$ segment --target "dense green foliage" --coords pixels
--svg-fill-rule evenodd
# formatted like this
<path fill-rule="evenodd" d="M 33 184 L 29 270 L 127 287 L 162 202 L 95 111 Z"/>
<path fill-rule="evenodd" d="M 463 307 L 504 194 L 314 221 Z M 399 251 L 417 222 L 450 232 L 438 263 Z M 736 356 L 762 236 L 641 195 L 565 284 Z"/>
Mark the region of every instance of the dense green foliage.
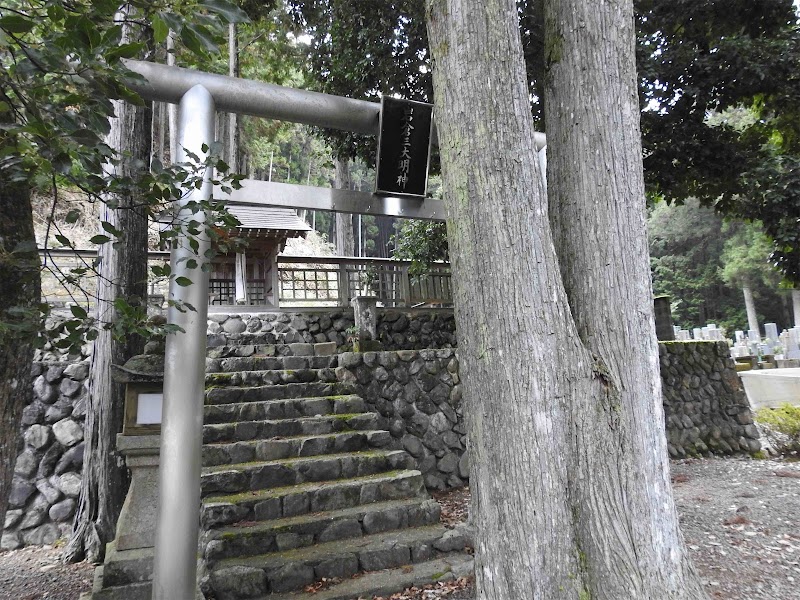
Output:
<path fill-rule="evenodd" d="M 381 94 L 398 94 L 403 98 L 431 102 L 432 87 L 423 0 L 342 2 L 337 0 L 287 0 L 289 10 L 296 24 L 310 39 L 307 57 L 315 89 L 324 92 L 378 102 Z M 357 153 L 367 163 L 374 161 L 376 139 L 328 130 L 326 134 L 337 156 L 355 157 Z"/>
<path fill-rule="evenodd" d="M 449 261 L 445 222 L 441 222 L 414 220 L 403 221 L 395 238 L 395 248 L 393 257 L 399 260 L 407 260 L 412 262 L 409 272 L 413 275 L 423 275 L 430 270 L 430 265 L 437 261 Z"/>
<path fill-rule="evenodd" d="M 770 251 L 770 241 L 758 224 L 752 223 L 734 223 L 723 226 L 723 232 L 729 235 L 725 241 L 721 261 L 722 265 L 720 273 L 724 282 L 732 286 L 743 287 L 763 286 L 776 289 L 780 281 L 778 275 L 770 266 L 767 261 Z"/>
<path fill-rule="evenodd" d="M 797 193 L 799 137 L 798 128 L 800 40 L 796 10 L 791 0 L 638 0 L 638 49 L 645 175 L 650 193 L 678 203 L 692 196 L 732 217 L 761 221 L 774 243 L 772 261 L 786 277 L 800 283 L 800 250 L 797 238 L 800 209 Z M 746 107 L 756 117 L 744 123 L 708 117 Z"/>
<path fill-rule="evenodd" d="M 671 300 L 674 323 L 688 329 L 703 326 L 711 322 L 725 328 L 730 336 L 734 330 L 745 330 L 747 323 L 741 287 L 743 275 L 747 275 L 755 297 L 760 322 L 775 322 L 781 327 L 791 326 L 787 291 L 778 289 L 778 276 L 768 263 L 769 245 L 761 230 L 754 225 L 739 223 L 726 224 L 712 209 L 700 206 L 697 200 L 690 199 L 685 204 L 676 206 L 659 203 L 652 209 L 648 222 L 654 293 L 668 295 Z"/>
<path fill-rule="evenodd" d="M 797 237 L 800 202 L 796 196 L 799 171 L 797 167 L 800 79 L 796 66 L 800 61 L 800 39 L 793 0 L 637 0 L 638 60 L 646 179 L 650 195 L 679 203 L 693 196 L 733 217 L 761 221 L 774 243 L 772 261 L 788 278 L 800 278 L 800 247 Z M 423 1 L 343 3 L 333 0 L 289 1 L 294 22 L 312 38 L 308 55 L 315 83 L 322 91 L 374 100 L 382 93 L 396 93 L 409 98 L 430 100 L 430 69 Z M 539 89 L 544 67 L 541 1 L 519 0 L 518 7 L 534 116 L 541 124 L 542 96 Z M 708 116 L 744 106 L 757 116 L 744 127 L 734 127 L 724 119 L 713 121 Z M 375 153 L 372 141 L 357 146 L 352 136 L 335 137 L 337 152 L 352 155 L 358 150 L 369 161 Z"/>
<path fill-rule="evenodd" d="M 125 86 L 135 75 L 125 68 L 123 58 L 151 57 L 154 49 L 141 42 L 124 42 L 122 38 L 125 21 L 117 2 L 92 1 L 19 0 L 0 6 L 0 118 L 4 124 L 0 144 L 0 182 L 21 182 L 36 187 L 48 186 L 54 202 L 45 243 L 75 247 L 54 218 L 61 188 L 67 187 L 81 191 L 90 201 L 107 203 L 112 209 L 118 196 L 140 197 L 142 205 L 154 216 L 198 182 L 205 168 L 214 165 L 223 173 L 228 167 L 212 154 L 206 159 L 192 158 L 191 164 L 167 167 L 155 161 L 143 176 L 120 176 L 114 168 L 122 158 L 105 141 L 114 114 L 113 99 L 142 104 L 142 100 Z M 222 0 L 203 0 L 180 3 L 134 1 L 130 3 L 134 24 L 146 23 L 152 28 L 156 42 L 162 42 L 171 28 L 189 51 L 205 57 L 216 50 L 222 23 L 247 18 L 238 8 Z M 121 319 L 116 323 L 96 323 L 88 314 L 86 299 L 75 298 L 71 317 L 49 332 L 57 346 L 75 350 L 85 338 L 92 339 L 98 327 L 112 328 L 119 337 L 131 332 L 150 335 L 160 328 L 147 321 L 141 298 L 119 298 L 116 303 Z M 41 328 L 49 307 L 42 305 L 38 314 L 27 313 L 20 319 L 15 307 L 1 307 L 0 328 L 25 329 L 27 335 L 35 335 Z M 125 243 L 125 232 L 101 222 L 102 231 L 91 239 L 92 244 Z M 94 264 L 88 263 L 59 275 L 67 283 L 77 285 L 84 276 L 96 273 Z M 213 225 L 231 225 L 231 217 L 211 202 L 195 209 L 207 208 L 215 215 L 208 233 L 217 235 Z M 13 261 L 15 254 L 35 248 L 35 241 L 28 240 L 24 247 L 0 248 L 6 260 Z M 175 228 L 164 230 L 161 240 L 168 245 L 177 234 Z M 80 218 L 77 210 L 66 214 L 67 224 Z M 191 14 L 191 21 L 185 20 L 182 14 Z M 197 225 L 189 227 L 196 234 Z"/>

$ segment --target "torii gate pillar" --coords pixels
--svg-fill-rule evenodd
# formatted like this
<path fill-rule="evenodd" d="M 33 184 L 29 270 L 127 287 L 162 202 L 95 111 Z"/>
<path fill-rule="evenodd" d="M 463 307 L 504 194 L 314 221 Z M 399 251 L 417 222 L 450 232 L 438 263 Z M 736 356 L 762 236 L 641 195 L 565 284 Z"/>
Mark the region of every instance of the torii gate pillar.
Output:
<path fill-rule="evenodd" d="M 196 252 L 189 246 L 185 232 L 180 235 L 171 252 L 170 300 L 191 304 L 196 310 L 179 310 L 172 305 L 168 312 L 168 323 L 180 326 L 184 333 L 169 334 L 166 340 L 159 479 L 159 498 L 156 530 L 152 600 L 193 600 L 196 594 L 197 582 L 197 553 L 199 526 L 200 487 L 205 370 L 207 305 L 209 274 L 200 268 L 188 269 L 187 261 L 194 258 L 199 265 L 205 262 L 209 241 L 204 232 L 195 237 L 200 244 Z M 203 158 L 203 146 L 210 148 L 214 139 L 215 104 L 210 93 L 200 84 L 186 91 L 179 104 L 178 121 L 178 162 L 188 162 L 187 151 Z M 177 219 L 183 231 L 188 220 L 196 221 L 202 231 L 205 215 L 203 211 L 194 212 L 186 207 L 189 202 L 209 200 L 212 194 L 212 176 L 210 167 L 203 175 L 203 185 L 184 196 L 177 205 Z M 189 278 L 193 285 L 181 286 L 174 282 L 181 276 Z"/>

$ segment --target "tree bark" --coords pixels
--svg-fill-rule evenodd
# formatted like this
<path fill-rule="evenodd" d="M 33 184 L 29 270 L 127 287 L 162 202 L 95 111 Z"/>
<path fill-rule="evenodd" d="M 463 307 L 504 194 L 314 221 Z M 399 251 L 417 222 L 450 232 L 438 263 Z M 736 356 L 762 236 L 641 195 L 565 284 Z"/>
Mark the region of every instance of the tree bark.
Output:
<path fill-rule="evenodd" d="M 38 328 L 38 306 L 41 294 L 40 262 L 36 247 L 29 187 L 25 184 L 0 180 L 0 289 L 0 523 L 4 523 L 18 450 L 22 412 L 32 397 L 31 369 Z"/>
<path fill-rule="evenodd" d="M 428 27 L 434 66 L 433 75 L 457 319 L 471 460 L 472 516 L 476 525 L 476 582 L 479 598 L 697 599 L 706 597 L 685 552 L 670 488 L 648 262 L 633 50 L 633 13 L 630 1 L 550 0 L 546 5 L 548 41 L 547 119 L 549 204 L 537 159 L 514 0 L 428 0 Z"/>
<path fill-rule="evenodd" d="M 128 335 L 125 340 L 113 339 L 111 329 L 101 328 L 93 347 L 88 388 L 89 404 L 85 428 L 86 447 L 79 500 L 71 538 L 66 546 L 63 559 L 66 563 L 85 559 L 95 563 L 102 562 L 106 544 L 114 538 L 117 519 L 126 495 L 129 479 L 123 460 L 116 450 L 116 435 L 121 431 L 124 413 L 124 385 L 111 381 L 111 364 L 122 364 L 132 356 L 143 351 L 144 341 L 140 336 Z M 147 284 L 147 234 L 148 214 L 138 198 L 131 196 L 115 196 L 107 198 L 100 206 L 99 219 L 113 225 L 123 236 L 119 244 L 105 243 L 98 248 L 99 263 L 95 303 L 96 317 L 102 324 L 114 324 L 117 318 L 114 300 L 124 298 L 131 304 L 146 306 Z M 116 119 L 112 119 L 107 144 L 119 153 L 121 161 L 112 175 L 123 177 L 135 177 L 150 164 L 152 146 L 150 137 L 152 116 L 151 105 L 138 107 L 119 101 L 114 101 Z M 110 207 L 107 202 L 116 202 L 117 208 Z"/>
<path fill-rule="evenodd" d="M 545 0 L 545 101 L 549 146 L 549 214 L 563 282 L 580 342 L 592 362 L 590 395 L 574 387 L 569 425 L 572 435 L 569 495 L 580 550 L 586 558 L 585 579 L 592 598 L 705 598 L 682 539 L 670 485 L 657 343 L 655 334 L 642 162 L 640 115 L 636 83 L 634 18 L 632 0 L 604 0 L 592 3 L 579 0 Z"/>
<path fill-rule="evenodd" d="M 759 332 L 760 337 L 760 329 L 752 290 L 750 286 L 743 286 L 742 289 L 744 298 L 749 330 Z"/>
<path fill-rule="evenodd" d="M 354 256 L 354 235 L 352 215 L 344 213 L 335 213 L 335 245 L 336 251 L 339 256 Z M 346 158 L 336 158 L 335 163 L 335 182 L 334 187 L 337 189 L 352 189 L 352 183 L 350 171 L 350 161 Z"/>
<path fill-rule="evenodd" d="M 228 126 L 227 130 L 228 138 L 228 152 L 227 161 L 231 173 L 238 173 L 240 168 L 239 153 L 239 143 L 240 135 L 238 123 L 238 115 L 232 112 L 228 114 Z M 229 75 L 232 77 L 239 77 L 240 73 L 239 62 L 239 54 L 237 28 L 236 23 L 229 23 Z"/>

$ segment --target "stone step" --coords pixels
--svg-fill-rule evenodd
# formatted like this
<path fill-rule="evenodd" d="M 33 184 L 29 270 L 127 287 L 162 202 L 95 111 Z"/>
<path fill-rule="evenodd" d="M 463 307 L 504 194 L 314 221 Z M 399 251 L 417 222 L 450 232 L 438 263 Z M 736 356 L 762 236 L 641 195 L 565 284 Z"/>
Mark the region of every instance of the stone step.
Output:
<path fill-rule="evenodd" d="M 361 431 L 381 429 L 378 413 L 357 413 L 351 414 L 327 415 L 289 419 L 250 421 L 242 421 L 234 423 L 222 423 L 205 425 L 203 429 L 203 443 L 230 442 L 307 435 L 320 435 L 354 430 Z"/>
<path fill-rule="evenodd" d="M 211 384 L 211 388 L 206 390 L 205 404 L 219 404 L 260 401 L 343 395 L 353 394 L 356 388 L 352 383 L 336 382 L 326 382 L 315 380 L 310 382 L 300 383 L 286 383 L 278 385 L 258 385 L 247 387 L 240 387 L 222 383 L 216 384 Z M 211 374 L 217 376 L 226 374 Z"/>
<path fill-rule="evenodd" d="M 438 524 L 441 509 L 437 502 L 431 499 L 412 498 L 396 501 L 381 502 L 322 513 L 317 513 L 241 526 L 211 530 L 204 534 L 201 545 L 204 549 L 204 557 L 209 568 L 217 561 L 222 559 L 284 551 L 306 546 L 402 529 Z"/>
<path fill-rule="evenodd" d="M 201 490 L 203 495 L 218 493 L 230 494 L 309 483 L 365 476 L 390 471 L 414 468 L 415 460 L 403 450 L 368 450 L 365 451 L 246 463 L 208 467 L 204 469 L 201 478 Z"/>
<path fill-rule="evenodd" d="M 260 521 L 290 517 L 311 513 L 337 510 L 376 502 L 415 498 L 428 498 L 421 473 L 416 470 L 403 470 L 360 477 L 253 491 L 236 494 L 205 497 L 201 510 L 201 522 L 206 529 L 233 524 L 242 521 Z"/>
<path fill-rule="evenodd" d="M 231 339 L 229 344 L 207 345 L 207 358 L 217 359 L 235 357 L 241 357 L 262 356 L 266 357 L 287 356 L 333 356 L 337 354 L 335 343 L 296 343 L 286 344 L 266 343 L 254 344 L 252 339 L 244 338 Z"/>
<path fill-rule="evenodd" d="M 203 446 L 203 466 L 209 466 L 269 460 L 357 451 L 373 448 L 386 448 L 391 442 L 391 434 L 383 430 L 368 430 L 366 431 L 348 431 L 337 433 L 319 435 L 290 437 L 265 440 L 253 440 L 229 443 L 207 444 Z"/>
<path fill-rule="evenodd" d="M 267 385 L 276 386 L 280 385 L 301 383 L 303 384 L 316 382 L 325 383 L 337 383 L 335 368 L 325 368 L 317 369 L 305 368 L 296 370 L 287 369 L 271 370 L 251 370 L 231 372 L 210 373 L 206 374 L 205 380 L 207 387 L 215 387 L 232 386 L 249 387 Z"/>
<path fill-rule="evenodd" d="M 206 358 L 206 373 L 247 371 L 282 370 L 315 369 L 334 368 L 338 365 L 338 355 L 324 356 L 260 356 L 254 355 L 249 357 Z"/>
<path fill-rule="evenodd" d="M 366 573 L 356 578 L 345 579 L 330 586 L 321 586 L 319 590 L 311 593 L 301 591 L 257 597 L 252 600 L 352 600 L 361 598 L 370 599 L 375 596 L 386 597 L 410 587 L 418 587 L 443 581 L 448 581 L 472 575 L 474 568 L 474 560 L 471 555 L 462 553 L 449 553 L 439 558 L 412 565 L 406 565 L 400 568 L 382 570 Z"/>
<path fill-rule="evenodd" d="M 222 358 L 234 356 L 329 356 L 337 353 L 337 346 L 335 342 L 308 343 L 302 342 L 286 343 L 282 335 L 276 336 L 270 333 L 263 334 L 251 334 L 211 335 L 207 336 L 207 357 L 212 358 Z"/>
<path fill-rule="evenodd" d="M 324 415 L 333 414 L 352 414 L 366 412 L 366 404 L 360 396 L 352 395 L 347 395 L 316 397 L 312 398 L 296 398 L 281 400 L 270 400 L 224 404 L 218 404 L 206 405 L 204 409 L 204 424 L 228 423 L 239 421 L 272 420 Z"/>
<path fill-rule="evenodd" d="M 467 542 L 460 533 L 440 525 L 433 525 L 324 543 L 288 551 L 221 560 L 211 569 L 209 575 L 211 586 L 220 600 L 244 598 L 298 590 L 324 578 L 348 578 L 360 572 L 390 569 L 406 565 L 428 561 L 448 552 L 463 550 Z"/>

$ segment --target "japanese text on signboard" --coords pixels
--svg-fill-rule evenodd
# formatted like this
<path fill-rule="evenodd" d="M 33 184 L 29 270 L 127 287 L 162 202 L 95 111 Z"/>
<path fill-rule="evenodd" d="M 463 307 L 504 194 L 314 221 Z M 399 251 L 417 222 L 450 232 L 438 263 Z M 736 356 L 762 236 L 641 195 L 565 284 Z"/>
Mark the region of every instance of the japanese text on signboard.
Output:
<path fill-rule="evenodd" d="M 381 126 L 377 165 L 376 193 L 424 196 L 426 192 L 428 167 L 430 150 L 430 135 L 432 119 L 432 106 L 428 104 L 385 97 L 382 101 Z"/>

